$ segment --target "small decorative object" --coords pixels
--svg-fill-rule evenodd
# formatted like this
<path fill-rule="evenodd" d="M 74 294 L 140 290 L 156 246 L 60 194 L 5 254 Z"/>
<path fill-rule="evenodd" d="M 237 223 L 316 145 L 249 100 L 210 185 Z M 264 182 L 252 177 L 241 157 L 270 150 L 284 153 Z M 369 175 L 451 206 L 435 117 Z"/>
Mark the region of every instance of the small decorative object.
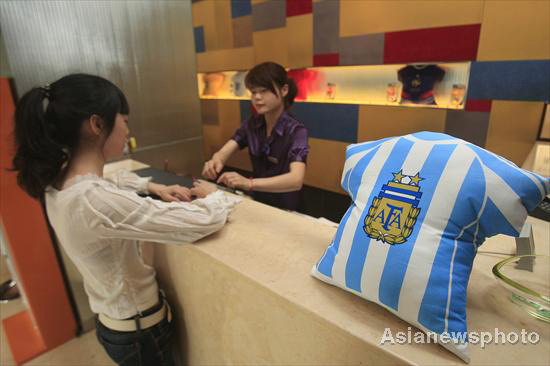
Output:
<path fill-rule="evenodd" d="M 387 95 L 386 100 L 391 103 L 397 102 L 397 84 L 395 83 L 388 83 L 387 86 L 386 93 Z"/>
<path fill-rule="evenodd" d="M 445 75 L 445 70 L 436 65 L 416 65 L 408 65 L 398 70 L 398 80 L 402 82 L 403 84 L 400 103 L 405 104 L 437 105 L 433 90 L 437 83 L 442 81 Z"/>
<path fill-rule="evenodd" d="M 510 292 L 510 297 L 511 301 L 518 305 L 529 314 L 537 319 L 550 323 L 550 256 L 544 255 L 523 255 L 511 257 L 499 262 L 494 266 L 492 271 L 499 283 Z M 533 271 L 523 269 L 519 266 L 519 262 L 523 259 L 534 259 Z"/>
<path fill-rule="evenodd" d="M 329 82 L 328 84 L 327 82 L 327 87 L 326 94 L 327 98 L 332 99 L 336 98 L 335 97 L 336 89 L 336 84 L 334 83 Z"/>
<path fill-rule="evenodd" d="M 203 79 L 204 85 L 204 89 L 201 96 L 218 96 L 218 94 L 221 89 L 223 83 L 225 79 L 225 75 L 220 72 L 218 73 L 208 73 L 204 74 Z"/>
<path fill-rule="evenodd" d="M 231 83 L 230 87 L 231 91 L 236 97 L 240 97 L 245 96 L 246 92 L 245 81 L 246 72 L 240 71 L 234 74 L 231 79 Z"/>
<path fill-rule="evenodd" d="M 137 146 L 137 140 L 134 138 L 136 137 L 130 137 L 124 146 L 123 153 L 125 155 L 133 153 Z"/>
<path fill-rule="evenodd" d="M 451 93 L 451 105 L 455 107 L 459 107 L 459 106 L 463 105 L 464 101 L 465 91 L 465 85 L 461 84 L 453 84 L 452 90 Z"/>

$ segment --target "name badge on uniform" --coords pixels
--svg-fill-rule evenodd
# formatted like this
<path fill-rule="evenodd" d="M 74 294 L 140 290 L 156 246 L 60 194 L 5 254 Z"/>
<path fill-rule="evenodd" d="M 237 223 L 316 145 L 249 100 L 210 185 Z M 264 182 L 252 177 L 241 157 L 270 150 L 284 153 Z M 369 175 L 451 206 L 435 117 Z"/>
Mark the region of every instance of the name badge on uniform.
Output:
<path fill-rule="evenodd" d="M 269 159 L 267 160 L 274 164 L 277 164 L 278 163 L 278 159 L 272 156 L 268 156 L 267 158 Z"/>

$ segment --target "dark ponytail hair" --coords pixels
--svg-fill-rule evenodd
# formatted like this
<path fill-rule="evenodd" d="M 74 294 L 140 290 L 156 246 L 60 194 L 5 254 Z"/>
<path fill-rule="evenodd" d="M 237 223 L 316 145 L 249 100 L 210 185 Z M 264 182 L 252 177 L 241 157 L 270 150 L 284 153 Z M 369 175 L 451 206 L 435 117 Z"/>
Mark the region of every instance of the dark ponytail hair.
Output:
<path fill-rule="evenodd" d="M 15 137 L 16 151 L 13 161 L 13 170 L 17 172 L 17 183 L 32 197 L 41 198 L 47 186 L 55 183 L 61 176 L 66 165 L 80 142 L 80 132 L 82 124 L 93 115 L 101 116 L 108 134 L 112 131 L 117 113 L 129 114 L 129 107 L 125 97 L 119 88 L 106 79 L 96 76 L 84 74 L 73 74 L 64 77 L 49 85 L 31 89 L 17 103 L 15 113 Z"/>
<path fill-rule="evenodd" d="M 247 74 L 245 80 L 245 84 L 248 89 L 251 89 L 255 87 L 262 87 L 268 89 L 276 95 L 279 93 L 275 89 L 275 84 L 279 90 L 286 84 L 288 85 L 288 92 L 284 99 L 285 109 L 288 109 L 293 103 L 298 91 L 296 84 L 293 79 L 288 77 L 287 73 L 283 66 L 273 62 L 264 62 L 253 67 Z"/>

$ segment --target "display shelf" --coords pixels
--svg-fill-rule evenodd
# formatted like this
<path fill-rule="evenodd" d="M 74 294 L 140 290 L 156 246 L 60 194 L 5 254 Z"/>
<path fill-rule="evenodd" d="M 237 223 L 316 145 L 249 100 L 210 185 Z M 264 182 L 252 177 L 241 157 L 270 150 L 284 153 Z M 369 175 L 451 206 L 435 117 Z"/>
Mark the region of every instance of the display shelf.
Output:
<path fill-rule="evenodd" d="M 298 87 L 297 102 L 351 104 L 452 109 L 463 110 L 467 92 L 470 67 L 470 62 L 452 63 L 427 63 L 355 66 L 320 67 L 288 70 L 289 77 L 293 78 Z M 246 71 L 221 71 L 197 74 L 198 92 L 200 99 L 250 100 L 250 92 L 245 86 Z"/>

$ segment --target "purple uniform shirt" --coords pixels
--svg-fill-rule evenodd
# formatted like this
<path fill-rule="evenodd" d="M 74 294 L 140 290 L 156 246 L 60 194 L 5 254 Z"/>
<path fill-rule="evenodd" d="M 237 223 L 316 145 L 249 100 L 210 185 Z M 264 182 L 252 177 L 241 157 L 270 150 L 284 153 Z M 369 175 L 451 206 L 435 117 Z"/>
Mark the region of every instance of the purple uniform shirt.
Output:
<path fill-rule="evenodd" d="M 253 178 L 261 178 L 272 177 L 290 172 L 290 162 L 305 162 L 309 151 L 307 130 L 304 125 L 291 116 L 288 112 L 284 111 L 279 118 L 268 139 L 265 119 L 263 115 L 253 116 L 243 122 L 241 126 L 235 133 L 232 139 L 236 141 L 241 149 L 248 147 L 253 169 Z M 300 201 L 300 191 L 280 193 L 254 192 L 254 198 L 262 202 L 278 207 L 293 210 L 298 208 Z"/>

